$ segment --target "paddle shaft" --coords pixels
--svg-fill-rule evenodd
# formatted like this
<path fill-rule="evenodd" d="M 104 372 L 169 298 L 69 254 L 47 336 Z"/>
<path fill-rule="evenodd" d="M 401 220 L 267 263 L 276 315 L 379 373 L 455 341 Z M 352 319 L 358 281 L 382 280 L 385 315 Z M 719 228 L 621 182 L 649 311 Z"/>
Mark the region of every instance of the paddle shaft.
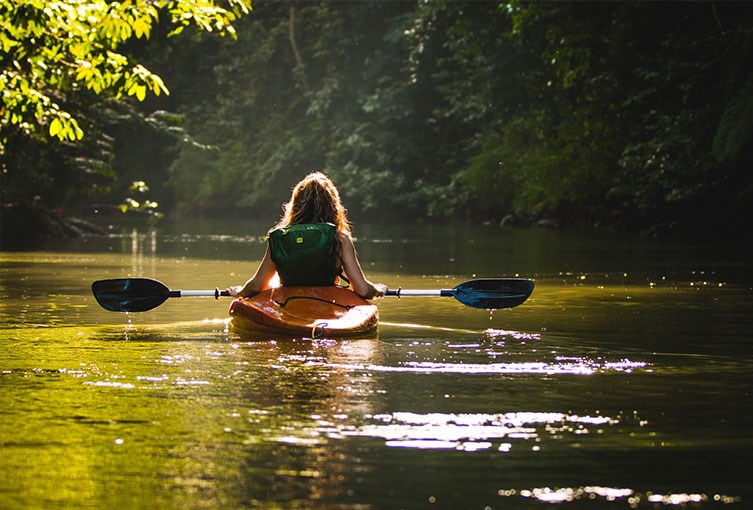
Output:
<path fill-rule="evenodd" d="M 219 298 L 220 296 L 225 297 L 229 297 L 230 293 L 227 291 L 219 291 L 219 289 L 212 290 L 170 290 L 168 297 L 174 298 L 175 297 L 210 297 Z"/>
<path fill-rule="evenodd" d="M 419 289 L 412 290 L 406 289 L 400 289 L 396 290 L 388 290 L 384 296 L 393 296 L 402 297 L 406 296 L 423 297 L 449 297 L 453 296 L 453 291 L 446 289 L 437 290 L 435 289 L 427 289 L 423 290 Z M 213 297 L 217 298 L 221 296 L 226 297 L 231 295 L 226 291 L 220 291 L 216 290 L 170 290 L 168 297 L 172 298 L 179 297 Z"/>
<path fill-rule="evenodd" d="M 406 289 L 398 289 L 396 290 L 388 290 L 385 294 L 385 296 L 395 296 L 399 298 L 404 296 L 427 297 L 446 297 L 453 296 L 453 291 L 446 289 L 437 290 L 435 289 L 423 289 L 425 290 L 417 289 L 412 290 Z"/>

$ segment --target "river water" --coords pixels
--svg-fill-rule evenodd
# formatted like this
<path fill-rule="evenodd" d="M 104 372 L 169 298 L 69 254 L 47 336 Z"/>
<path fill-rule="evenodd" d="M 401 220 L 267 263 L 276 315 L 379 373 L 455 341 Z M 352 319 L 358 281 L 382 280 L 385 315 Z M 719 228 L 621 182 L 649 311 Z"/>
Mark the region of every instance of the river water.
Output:
<path fill-rule="evenodd" d="M 517 309 L 493 311 L 470 309 L 451 298 L 386 298 L 379 301 L 381 325 L 374 337 L 355 340 L 244 338 L 226 326 L 228 299 L 172 298 L 154 311 L 127 315 L 103 311 L 91 296 L 91 281 L 126 276 L 151 276 L 178 290 L 212 289 L 242 282 L 253 272 L 263 251 L 262 225 L 246 221 L 232 225 L 209 221 L 111 229 L 111 236 L 48 246 L 43 252 L 0 252 L 0 456 L 0 508 L 304 508 L 308 509 L 753 508 L 753 292 L 752 250 L 732 244 L 669 243 L 596 234 L 459 227 L 380 227 L 355 224 L 359 254 L 369 278 L 396 288 L 448 288 L 475 277 L 529 277 L 537 283 L 532 297 Z"/>

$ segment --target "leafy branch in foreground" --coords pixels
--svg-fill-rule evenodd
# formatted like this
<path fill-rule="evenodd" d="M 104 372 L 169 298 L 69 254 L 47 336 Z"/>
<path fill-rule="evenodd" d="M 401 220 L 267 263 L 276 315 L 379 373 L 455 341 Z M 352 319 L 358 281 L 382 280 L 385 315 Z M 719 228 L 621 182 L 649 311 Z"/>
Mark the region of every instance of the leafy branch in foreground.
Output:
<path fill-rule="evenodd" d="M 236 37 L 233 22 L 251 10 L 251 0 L 226 0 L 223 5 L 214 0 L 4 0 L 0 6 L 0 116 L 0 130 L 4 147 L 10 128 L 15 128 L 28 135 L 33 135 L 45 127 L 48 134 L 62 141 L 79 141 L 85 134 L 74 114 L 64 106 L 68 95 L 88 90 L 96 94 L 110 93 L 117 98 L 128 95 L 143 101 L 149 91 L 157 95 L 170 93 L 160 77 L 118 51 L 121 45 L 131 39 L 149 38 L 162 13 L 169 15 L 173 36 L 192 24 L 200 30 Z"/>
<path fill-rule="evenodd" d="M 163 213 L 157 211 L 158 202 L 147 199 L 142 199 L 141 201 L 128 197 L 119 206 L 122 213 L 126 213 L 130 211 L 135 211 L 147 214 L 150 218 L 150 223 L 155 223 L 164 217 Z M 134 181 L 129 189 L 130 194 L 145 195 L 149 190 L 149 188 L 144 181 Z"/>

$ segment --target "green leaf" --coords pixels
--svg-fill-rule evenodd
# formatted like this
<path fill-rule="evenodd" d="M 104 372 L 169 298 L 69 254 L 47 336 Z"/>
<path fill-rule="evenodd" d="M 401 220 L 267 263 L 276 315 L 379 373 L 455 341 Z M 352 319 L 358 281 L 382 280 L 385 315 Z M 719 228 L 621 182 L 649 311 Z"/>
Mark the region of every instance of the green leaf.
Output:
<path fill-rule="evenodd" d="M 148 39 L 150 35 L 151 25 L 146 19 L 142 18 L 136 18 L 133 22 L 133 29 L 135 33 L 137 38 L 145 37 Z"/>
<path fill-rule="evenodd" d="M 162 91 L 167 95 L 169 95 L 169 91 L 165 85 L 162 79 L 156 74 L 151 74 L 152 85 L 152 89 L 155 94 L 159 96 Z"/>
<path fill-rule="evenodd" d="M 57 136 L 59 132 L 60 132 L 62 128 L 62 124 L 58 118 L 56 118 L 50 123 L 49 132 L 50 136 Z"/>

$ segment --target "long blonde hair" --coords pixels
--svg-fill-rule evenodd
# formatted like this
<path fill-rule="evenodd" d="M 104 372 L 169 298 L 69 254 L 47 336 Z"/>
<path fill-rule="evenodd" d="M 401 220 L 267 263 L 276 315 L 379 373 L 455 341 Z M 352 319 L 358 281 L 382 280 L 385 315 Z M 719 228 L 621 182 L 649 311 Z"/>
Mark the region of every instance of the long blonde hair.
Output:
<path fill-rule="evenodd" d="M 293 188 L 290 200 L 283 205 L 284 213 L 277 225 L 272 230 L 288 225 L 308 223 L 333 223 L 336 227 L 337 231 L 350 236 L 351 232 L 346 210 L 341 201 L 338 190 L 334 184 L 327 176 L 320 172 L 313 172 L 306 176 Z"/>

